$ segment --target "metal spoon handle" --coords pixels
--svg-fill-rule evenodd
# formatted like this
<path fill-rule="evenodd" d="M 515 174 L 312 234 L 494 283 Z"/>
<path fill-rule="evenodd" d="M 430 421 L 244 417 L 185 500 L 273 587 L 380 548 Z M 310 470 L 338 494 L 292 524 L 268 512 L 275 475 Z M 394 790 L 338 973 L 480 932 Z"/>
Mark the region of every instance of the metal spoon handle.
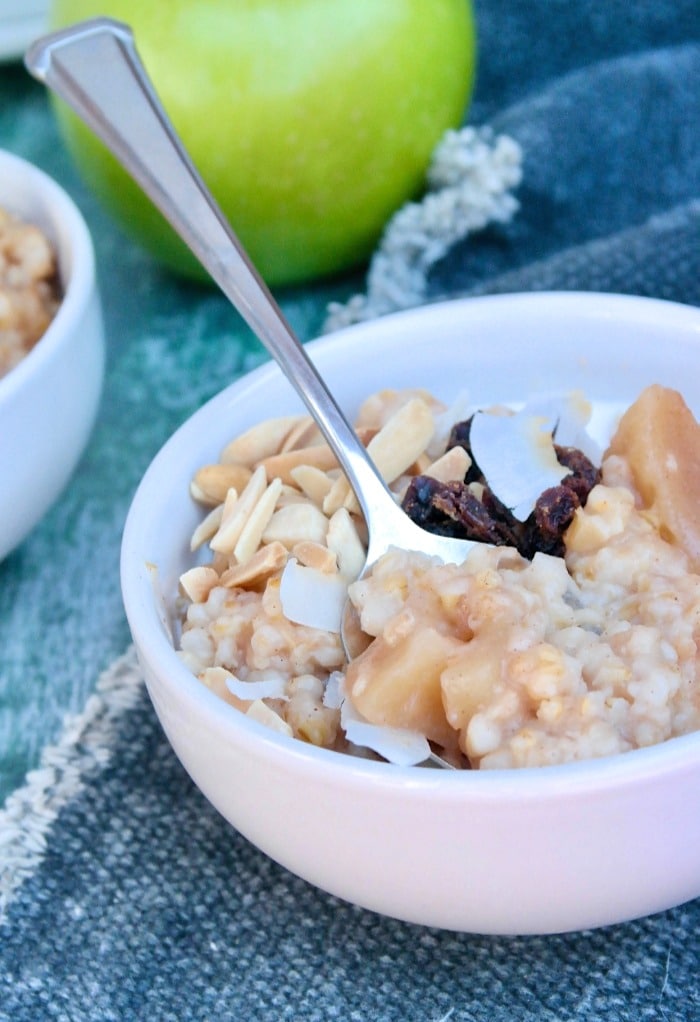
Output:
<path fill-rule="evenodd" d="M 140 60 L 130 27 L 109 18 L 97 18 L 37 40 L 29 49 L 24 60 L 29 71 L 69 105 L 112 152 L 184 240 L 268 350 L 302 398 L 352 484 L 367 521 L 386 516 L 388 504 L 393 501 L 375 467 L 208 190 L 174 130 Z"/>

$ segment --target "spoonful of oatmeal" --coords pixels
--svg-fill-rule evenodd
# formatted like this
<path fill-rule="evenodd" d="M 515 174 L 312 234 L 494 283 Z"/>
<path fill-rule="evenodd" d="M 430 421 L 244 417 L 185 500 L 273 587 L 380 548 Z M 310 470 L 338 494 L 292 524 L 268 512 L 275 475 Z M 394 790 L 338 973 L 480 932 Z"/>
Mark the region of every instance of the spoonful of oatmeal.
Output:
<path fill-rule="evenodd" d="M 107 146 L 172 225 L 270 353 L 303 400 L 348 479 L 367 525 L 368 545 L 364 574 L 392 547 L 421 552 L 447 562 L 462 563 L 473 542 L 432 534 L 414 523 L 388 489 L 378 467 L 383 451 L 366 450 L 329 390 L 201 178 L 170 123 L 139 58 L 130 28 L 108 18 L 97 18 L 43 38 L 32 45 L 25 59 L 28 70 L 64 100 Z M 358 647 L 359 628 L 349 612 L 343 616 L 342 639 L 350 658 Z M 392 464 L 394 474 L 407 469 L 414 457 L 409 452 L 407 465 Z M 395 448 L 389 454 L 394 463 L 400 451 Z"/>

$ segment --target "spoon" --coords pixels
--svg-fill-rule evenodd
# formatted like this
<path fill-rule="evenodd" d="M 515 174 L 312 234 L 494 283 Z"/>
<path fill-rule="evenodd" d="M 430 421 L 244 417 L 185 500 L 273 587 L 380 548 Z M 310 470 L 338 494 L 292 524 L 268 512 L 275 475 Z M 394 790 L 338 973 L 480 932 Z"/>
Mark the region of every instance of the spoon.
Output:
<path fill-rule="evenodd" d="M 369 573 L 377 560 L 392 547 L 420 552 L 450 563 L 462 563 L 473 542 L 436 536 L 415 525 L 395 501 L 372 461 L 212 197 L 172 127 L 141 62 L 129 26 L 108 18 L 96 18 L 44 37 L 32 44 L 24 58 L 28 71 L 65 101 L 106 145 L 179 234 L 270 353 L 303 400 L 348 478 L 366 521 L 369 538 L 366 561 L 361 577 Z M 362 634 L 354 608 L 348 599 L 340 635 L 349 660 L 361 649 Z"/>

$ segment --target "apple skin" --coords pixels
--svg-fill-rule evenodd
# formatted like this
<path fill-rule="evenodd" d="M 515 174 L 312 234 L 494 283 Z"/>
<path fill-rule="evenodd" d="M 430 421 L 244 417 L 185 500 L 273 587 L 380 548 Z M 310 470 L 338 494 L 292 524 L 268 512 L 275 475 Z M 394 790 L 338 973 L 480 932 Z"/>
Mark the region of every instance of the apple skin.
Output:
<path fill-rule="evenodd" d="M 472 91 L 476 59 L 475 20 L 468 0 L 178 0 L 55 0 L 51 9 L 51 27 L 58 28 L 97 15 L 108 15 L 132 26 L 139 53 L 175 127 L 201 173 L 259 271 L 271 286 L 298 283 L 348 269 L 367 259 L 393 211 L 420 192 L 432 151 L 444 131 L 461 123 Z M 204 271 L 150 202 L 82 123 L 62 103 L 55 103 L 62 135 L 85 179 L 123 227 L 167 267 L 186 276 L 205 279 Z"/>

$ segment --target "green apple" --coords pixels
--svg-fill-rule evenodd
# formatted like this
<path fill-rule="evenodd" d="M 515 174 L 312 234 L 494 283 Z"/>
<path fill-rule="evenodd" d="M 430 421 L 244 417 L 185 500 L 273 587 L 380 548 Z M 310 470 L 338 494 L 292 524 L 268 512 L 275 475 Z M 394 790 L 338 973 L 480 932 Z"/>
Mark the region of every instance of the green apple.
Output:
<path fill-rule="evenodd" d="M 432 150 L 444 131 L 461 124 L 472 88 L 475 63 L 475 31 L 470 0 L 149 0 L 55 0 L 50 14 L 53 28 L 105 13 L 131 25 L 140 55 L 172 120 L 204 178 L 258 269 L 271 285 L 295 283 L 351 268 L 367 258 L 392 212 L 420 191 Z M 159 214 L 93 136 L 64 106 L 56 105 L 63 135 L 83 175 L 123 225 L 168 267 L 197 277 L 204 273 Z"/>

